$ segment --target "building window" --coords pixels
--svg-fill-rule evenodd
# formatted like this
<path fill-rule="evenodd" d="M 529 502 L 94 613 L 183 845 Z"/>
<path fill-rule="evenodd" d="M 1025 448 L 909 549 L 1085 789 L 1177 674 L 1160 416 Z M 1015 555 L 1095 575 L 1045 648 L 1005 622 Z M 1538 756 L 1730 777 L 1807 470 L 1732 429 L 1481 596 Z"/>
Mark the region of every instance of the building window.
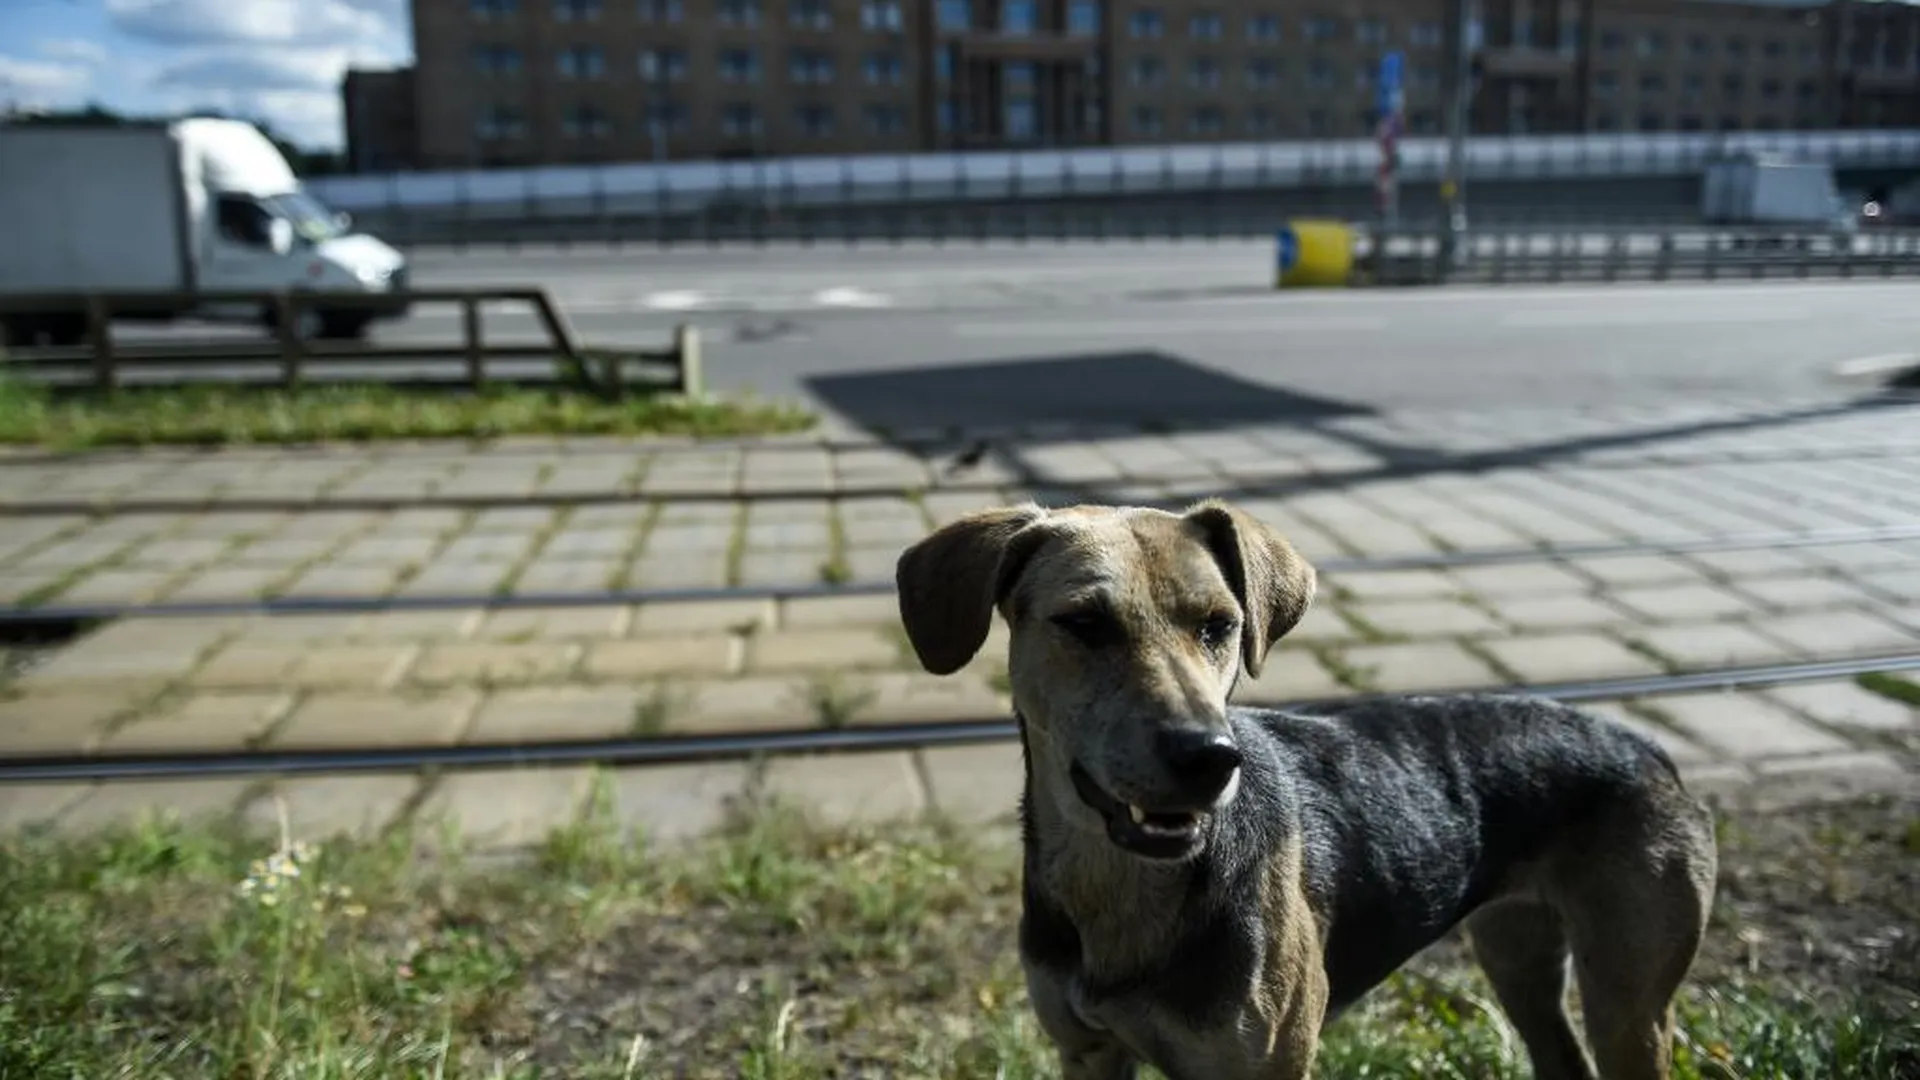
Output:
<path fill-rule="evenodd" d="M 1247 111 L 1244 122 L 1246 134 L 1259 136 L 1272 135 L 1278 132 L 1277 119 L 1272 110 L 1266 106 L 1256 105 Z"/>
<path fill-rule="evenodd" d="M 1276 60 L 1269 58 L 1255 58 L 1248 62 L 1246 74 L 1246 84 L 1249 89 L 1258 90 L 1267 90 L 1277 88 L 1280 81 L 1280 65 Z"/>
<path fill-rule="evenodd" d="M 1376 72 L 1374 64 L 1367 62 L 1362 62 L 1355 71 L 1354 85 L 1356 90 L 1363 91 L 1370 90 L 1373 86 Z"/>
<path fill-rule="evenodd" d="M 721 0 L 718 9 L 718 18 L 722 25 L 741 28 L 756 28 L 761 24 L 762 8 L 760 0 Z"/>
<path fill-rule="evenodd" d="M 1132 127 L 1136 133 L 1146 135 L 1158 135 L 1163 128 L 1159 111 L 1156 107 L 1143 105 L 1134 107 L 1132 115 Z"/>
<path fill-rule="evenodd" d="M 863 112 L 866 128 L 870 134 L 878 136 L 893 136 L 901 134 L 906 128 L 903 110 L 898 105 L 882 103 L 874 103 L 866 106 Z"/>
<path fill-rule="evenodd" d="M 1304 81 L 1309 89 L 1317 91 L 1327 91 L 1332 89 L 1335 83 L 1335 73 L 1332 65 L 1326 58 L 1317 56 L 1309 59 Z"/>
<path fill-rule="evenodd" d="M 1303 21 L 1303 36 L 1310 42 L 1324 43 L 1333 41 L 1338 35 L 1339 22 L 1334 18 L 1322 15 L 1307 16 Z"/>
<path fill-rule="evenodd" d="M 1310 134 L 1317 136 L 1324 136 L 1330 134 L 1333 126 L 1328 112 L 1322 108 L 1313 108 L 1307 112 L 1307 127 Z"/>
<path fill-rule="evenodd" d="M 1412 86 L 1417 90 L 1425 92 L 1437 92 L 1441 84 L 1440 70 L 1434 66 L 1425 64 L 1416 66 L 1412 70 L 1410 80 Z"/>
<path fill-rule="evenodd" d="M 599 19 L 602 7 L 601 0 L 552 0 L 552 13 L 555 20 L 561 22 L 586 21 Z"/>
<path fill-rule="evenodd" d="M 757 53 L 750 48 L 734 48 L 721 51 L 718 66 L 721 79 L 726 82 L 748 84 L 760 82 L 761 70 Z M 649 54 L 643 53 L 643 58 Z"/>
<path fill-rule="evenodd" d="M 1704 77 L 1697 73 L 1689 72 L 1683 76 L 1682 89 L 1682 98 L 1684 102 L 1691 104 L 1699 102 L 1704 94 Z"/>
<path fill-rule="evenodd" d="M 518 0 L 469 0 L 470 14 L 477 18 L 484 19 L 514 15 L 518 13 Z"/>
<path fill-rule="evenodd" d="M 1640 94 L 1649 96 L 1661 94 L 1665 89 L 1665 81 L 1662 75 L 1655 73 L 1642 74 L 1639 80 L 1638 86 Z"/>
<path fill-rule="evenodd" d="M 1595 115 L 1594 130 L 1605 132 L 1619 131 L 1620 121 L 1616 114 L 1609 112 L 1602 112 Z"/>
<path fill-rule="evenodd" d="M 1134 10 L 1129 19 L 1129 35 L 1136 39 L 1157 39 L 1164 34 L 1164 17 L 1158 9 L 1145 8 Z"/>
<path fill-rule="evenodd" d="M 1802 80 L 1797 84 L 1796 94 L 1798 100 L 1802 105 L 1816 102 L 1820 95 L 1819 86 L 1817 82 L 1810 80 Z"/>
<path fill-rule="evenodd" d="M 1595 97 L 1612 97 L 1619 89 L 1619 77 L 1617 73 L 1610 71 L 1597 72 L 1593 77 L 1593 86 Z"/>
<path fill-rule="evenodd" d="M 862 25 L 864 29 L 875 32 L 900 31 L 904 26 L 904 15 L 899 0 L 865 0 L 862 5 L 861 12 Z"/>
<path fill-rule="evenodd" d="M 1702 118 L 1696 115 L 1686 115 L 1681 117 L 1678 123 L 1678 129 L 1683 132 L 1699 132 L 1704 130 L 1704 122 Z"/>
<path fill-rule="evenodd" d="M 1003 0 L 1001 7 L 1001 31 L 1007 35 L 1022 36 L 1032 34 L 1037 26 L 1038 15 L 1035 0 Z"/>
<path fill-rule="evenodd" d="M 1438 114 L 1430 109 L 1414 110 L 1409 119 L 1408 128 L 1413 134 L 1420 135 L 1436 134 L 1439 130 Z"/>
<path fill-rule="evenodd" d="M 1711 41 L 1705 34 L 1691 34 L 1687 40 L 1687 53 L 1689 57 L 1696 60 L 1710 58 L 1712 51 Z"/>
<path fill-rule="evenodd" d="M 824 31 L 832 28 L 832 14 L 830 0 L 790 0 L 789 23 L 791 27 Z"/>
<path fill-rule="evenodd" d="M 958 127 L 958 111 L 954 102 L 944 100 L 937 103 L 935 111 L 935 122 L 937 131 L 942 134 L 951 134 Z"/>
<path fill-rule="evenodd" d="M 1010 141 L 1030 141 L 1036 136 L 1038 129 L 1036 106 L 1033 101 L 1024 99 L 1007 102 L 1004 112 L 1004 129 L 1006 138 Z"/>
<path fill-rule="evenodd" d="M 482 108 L 476 117 L 475 130 L 476 137 L 483 141 L 496 141 L 521 137 L 525 131 L 524 119 L 518 110 L 507 106 L 491 105 Z"/>
<path fill-rule="evenodd" d="M 1640 115 L 1638 119 L 1638 129 L 1643 132 L 1656 132 L 1663 129 L 1663 119 L 1659 114 L 1648 112 Z"/>
<path fill-rule="evenodd" d="M 1721 85 L 1723 95 L 1729 97 L 1738 97 L 1744 93 L 1744 80 L 1740 74 L 1729 72 L 1722 76 Z"/>
<path fill-rule="evenodd" d="M 522 69 L 522 57 L 519 50 L 511 46 L 492 44 L 474 46 L 472 57 L 475 70 L 484 75 L 507 76 L 519 74 Z"/>
<path fill-rule="evenodd" d="M 1666 46 L 1666 34 L 1654 31 L 1649 31 L 1640 35 L 1636 44 L 1636 53 L 1639 58 L 1645 60 L 1655 59 L 1664 55 Z"/>
<path fill-rule="evenodd" d="M 1784 58 L 1787 50 L 1785 42 L 1776 38 L 1769 38 L 1763 44 L 1763 53 L 1766 58 L 1776 60 Z"/>
<path fill-rule="evenodd" d="M 1218 105 L 1203 105 L 1194 110 L 1189 119 L 1189 130 L 1191 134 L 1199 136 L 1218 137 L 1224 133 L 1226 124 L 1224 111 Z"/>
<path fill-rule="evenodd" d="M 1221 82 L 1221 73 L 1219 61 L 1211 57 L 1196 57 L 1190 61 L 1188 79 L 1189 86 L 1199 89 L 1217 89 Z"/>
<path fill-rule="evenodd" d="M 898 85 L 904 80 L 904 66 L 899 56 L 891 53 L 875 53 L 866 57 L 864 64 L 865 77 L 868 84 L 877 86 Z"/>
<path fill-rule="evenodd" d="M 1003 91 L 1010 96 L 1033 92 L 1036 80 L 1034 64 L 1028 62 L 1010 62 L 1004 66 L 1002 76 Z"/>
<path fill-rule="evenodd" d="M 1778 101 L 1783 93 L 1783 85 L 1778 79 L 1765 79 L 1760 84 L 1760 95 L 1763 100 L 1771 102 Z"/>
<path fill-rule="evenodd" d="M 596 79 L 604 76 L 604 58 L 601 49 L 596 46 L 573 46 L 561 50 L 556 57 L 558 74 L 564 79 Z"/>
<path fill-rule="evenodd" d="M 951 82 L 954 68 L 953 51 L 951 47 L 937 47 L 934 52 L 933 59 L 934 76 L 937 83 L 944 85 Z"/>
<path fill-rule="evenodd" d="M 636 0 L 636 16 L 643 22 L 672 24 L 681 22 L 684 17 L 684 7 L 683 0 Z"/>
<path fill-rule="evenodd" d="M 1409 27 L 1407 33 L 1409 44 L 1421 48 L 1435 48 L 1444 44 L 1444 32 L 1440 24 L 1431 22 L 1418 22 Z"/>
<path fill-rule="evenodd" d="M 938 28 L 944 32 L 954 33 L 968 31 L 972 25 L 972 14 L 970 0 L 940 0 L 937 10 Z"/>
<path fill-rule="evenodd" d="M 795 122 L 800 131 L 807 136 L 818 138 L 832 136 L 835 125 L 834 111 L 831 106 L 818 103 L 807 103 L 797 107 L 795 111 Z"/>
<path fill-rule="evenodd" d="M 604 113 L 596 106 L 589 104 L 580 104 L 570 108 L 563 114 L 562 125 L 563 134 L 570 139 L 597 139 L 605 137 L 610 131 L 610 125 Z"/>
<path fill-rule="evenodd" d="M 758 137 L 762 129 L 760 118 L 754 105 L 746 103 L 727 103 L 722 110 L 722 130 L 724 135 L 730 138 Z"/>
<path fill-rule="evenodd" d="M 1361 45 L 1376 46 L 1385 44 L 1389 37 L 1387 23 L 1378 19 L 1362 19 L 1355 24 L 1355 38 Z"/>
<path fill-rule="evenodd" d="M 646 49 L 639 53 L 636 66 L 637 74 L 644 80 L 651 82 L 679 82 L 685 79 L 688 69 L 688 60 L 685 52 L 677 48 Z M 753 63 L 752 53 L 747 52 L 749 63 Z M 757 64 L 754 68 L 754 75 L 757 79 Z"/>
<path fill-rule="evenodd" d="M 1159 58 L 1150 56 L 1133 57 L 1129 64 L 1128 74 L 1131 85 L 1138 87 L 1156 87 L 1161 85 L 1164 79 L 1164 66 Z"/>
<path fill-rule="evenodd" d="M 1626 47 L 1626 36 L 1622 31 L 1610 29 L 1602 32 L 1599 39 L 1600 50 L 1604 53 L 1611 54 L 1617 54 Z"/>
<path fill-rule="evenodd" d="M 1747 56 L 1747 43 L 1743 36 L 1731 36 L 1726 39 L 1724 47 L 1726 55 L 1729 59 L 1742 60 Z"/>
<path fill-rule="evenodd" d="M 798 85 L 824 85 L 834 82 L 834 62 L 830 54 L 816 50 L 798 49 L 791 52 L 789 65 L 790 81 Z"/>
<path fill-rule="evenodd" d="M 1075 36 L 1094 36 L 1100 32 L 1101 22 L 1101 12 L 1099 0 L 1070 0 L 1067 11 L 1066 22 L 1067 34 Z"/>
<path fill-rule="evenodd" d="M 1211 11 L 1201 11 L 1190 16 L 1188 31 L 1189 37 L 1196 40 L 1217 40 L 1223 35 L 1223 19 L 1219 13 Z"/>
<path fill-rule="evenodd" d="M 666 134 L 683 134 L 689 125 L 690 111 L 684 103 L 676 102 L 659 102 L 649 105 L 645 111 L 644 128 L 648 133 L 656 136 Z"/>
<path fill-rule="evenodd" d="M 1248 16 L 1246 23 L 1246 37 L 1249 42 L 1270 44 L 1279 42 L 1282 35 L 1280 17 L 1270 13 L 1260 13 Z"/>

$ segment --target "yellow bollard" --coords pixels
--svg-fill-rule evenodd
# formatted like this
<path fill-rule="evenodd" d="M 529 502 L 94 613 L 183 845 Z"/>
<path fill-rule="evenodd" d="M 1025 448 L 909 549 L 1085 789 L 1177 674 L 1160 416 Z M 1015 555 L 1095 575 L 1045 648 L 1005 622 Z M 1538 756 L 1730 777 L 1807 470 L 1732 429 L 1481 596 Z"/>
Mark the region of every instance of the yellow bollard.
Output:
<path fill-rule="evenodd" d="M 1349 285 L 1353 267 L 1353 231 L 1346 223 L 1332 220 L 1299 219 L 1288 222 L 1276 235 L 1276 288 L 1319 287 L 1343 287 Z"/>

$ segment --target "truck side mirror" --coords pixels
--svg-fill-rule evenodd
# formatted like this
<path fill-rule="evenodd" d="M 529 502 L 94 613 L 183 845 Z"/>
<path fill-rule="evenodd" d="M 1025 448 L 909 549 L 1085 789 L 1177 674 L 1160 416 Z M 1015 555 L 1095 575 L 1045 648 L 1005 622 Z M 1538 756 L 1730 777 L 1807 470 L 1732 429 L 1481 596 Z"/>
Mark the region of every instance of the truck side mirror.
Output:
<path fill-rule="evenodd" d="M 268 240 L 271 250 L 278 255 L 286 255 L 292 251 L 294 240 L 292 225 L 284 219 L 275 218 L 270 221 L 268 228 Z"/>
<path fill-rule="evenodd" d="M 350 230 L 353 223 L 352 215 L 348 212 L 344 211 L 339 211 L 334 216 L 334 221 L 337 228 L 343 232 Z"/>

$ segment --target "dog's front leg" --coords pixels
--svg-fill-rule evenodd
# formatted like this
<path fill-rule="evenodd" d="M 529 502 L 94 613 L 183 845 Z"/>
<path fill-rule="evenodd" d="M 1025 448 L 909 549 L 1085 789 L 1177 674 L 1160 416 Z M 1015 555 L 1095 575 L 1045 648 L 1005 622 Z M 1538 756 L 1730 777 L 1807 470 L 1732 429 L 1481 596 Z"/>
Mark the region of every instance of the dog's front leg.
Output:
<path fill-rule="evenodd" d="M 1054 1044 L 1060 1058 L 1063 1080 L 1136 1080 L 1138 1062 L 1117 1039 L 1086 1024 L 1072 1006 L 1067 978 L 1045 968 L 1028 964 L 1026 972 L 1030 998 L 1042 1029 Z"/>

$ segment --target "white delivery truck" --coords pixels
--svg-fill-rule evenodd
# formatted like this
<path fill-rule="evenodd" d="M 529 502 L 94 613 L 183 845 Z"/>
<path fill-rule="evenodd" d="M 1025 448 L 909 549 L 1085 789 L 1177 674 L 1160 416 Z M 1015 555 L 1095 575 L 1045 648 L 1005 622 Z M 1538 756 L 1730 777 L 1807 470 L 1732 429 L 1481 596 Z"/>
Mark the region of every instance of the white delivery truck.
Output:
<path fill-rule="evenodd" d="M 406 302 L 390 294 L 406 288 L 407 264 L 403 254 L 373 236 L 352 232 L 348 217 L 330 212 L 305 191 L 280 150 L 252 124 L 234 120 L 197 118 L 109 128 L 22 125 L 0 126 L 0 299 L 85 292 L 174 294 L 114 313 L 116 317 L 164 321 L 183 318 L 275 324 L 271 305 L 207 303 L 188 295 L 197 291 L 320 290 L 364 295 L 302 314 L 297 331 L 306 337 L 359 337 L 375 319 L 402 316 Z M 6 343 L 77 343 L 86 333 L 84 309 L 16 310 L 0 307 Z"/>
<path fill-rule="evenodd" d="M 1702 216 L 1709 224 L 1804 227 L 1842 235 L 1855 233 L 1859 226 L 1857 210 L 1842 199 L 1831 166 L 1755 154 L 1740 154 L 1709 162 L 1702 181 Z"/>

